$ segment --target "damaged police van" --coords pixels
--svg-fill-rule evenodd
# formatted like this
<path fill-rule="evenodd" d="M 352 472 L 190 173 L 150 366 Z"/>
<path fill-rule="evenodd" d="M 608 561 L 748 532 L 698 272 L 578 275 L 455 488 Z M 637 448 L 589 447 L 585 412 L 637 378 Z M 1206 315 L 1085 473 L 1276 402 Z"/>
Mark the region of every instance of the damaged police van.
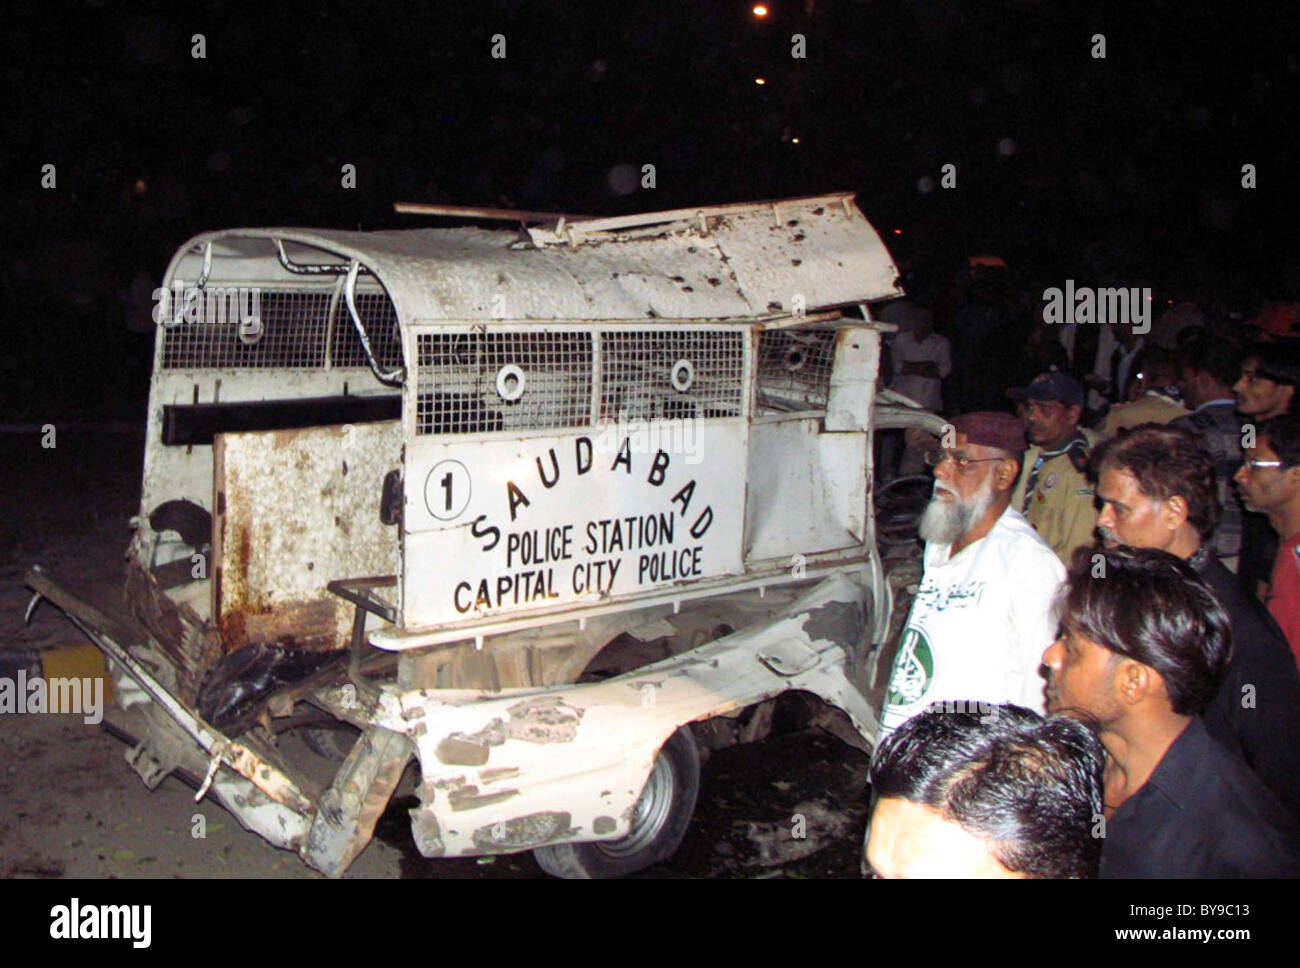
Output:
<path fill-rule="evenodd" d="M 868 693 L 897 608 L 877 542 L 872 496 L 872 432 L 889 427 L 940 431 L 939 417 L 877 395 L 881 331 L 868 305 L 901 295 L 892 259 L 849 193 L 500 229 L 452 228 L 365 232 L 278 228 L 204 232 L 178 250 L 163 279 L 140 503 L 124 581 L 131 622 L 108 614 L 37 566 L 26 580 L 106 653 L 117 686 L 116 715 L 135 743 L 126 757 L 151 789 L 176 770 L 193 778 L 250 829 L 326 874 L 339 875 L 364 847 L 410 761 L 417 761 L 419 806 L 410 812 L 414 842 L 428 858 L 533 851 L 544 871 L 563 877 L 617 877 L 667 858 L 681 841 L 694 809 L 702 754 L 767 734 L 777 697 L 796 692 L 825 729 L 869 750 L 879 727 Z M 332 780 L 314 779 L 302 756 L 337 760 Z"/>

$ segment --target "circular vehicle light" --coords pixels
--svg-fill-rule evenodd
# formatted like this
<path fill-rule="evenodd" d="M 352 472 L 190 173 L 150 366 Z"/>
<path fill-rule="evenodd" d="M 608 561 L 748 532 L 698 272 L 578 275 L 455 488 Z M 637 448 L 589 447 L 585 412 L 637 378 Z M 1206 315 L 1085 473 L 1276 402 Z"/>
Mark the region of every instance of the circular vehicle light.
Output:
<path fill-rule="evenodd" d="M 682 358 L 674 364 L 671 373 L 671 381 L 673 388 L 679 392 L 684 392 L 690 389 L 694 379 L 695 372 L 692 363 Z"/>
<path fill-rule="evenodd" d="M 524 371 L 516 364 L 508 364 L 499 370 L 496 379 L 497 392 L 502 399 L 508 402 L 515 402 L 522 397 L 526 382 Z"/>
<path fill-rule="evenodd" d="M 793 372 L 800 370 L 806 364 L 807 360 L 806 350 L 801 346 L 796 345 L 788 348 L 785 354 L 784 361 L 784 365 L 788 371 Z"/>

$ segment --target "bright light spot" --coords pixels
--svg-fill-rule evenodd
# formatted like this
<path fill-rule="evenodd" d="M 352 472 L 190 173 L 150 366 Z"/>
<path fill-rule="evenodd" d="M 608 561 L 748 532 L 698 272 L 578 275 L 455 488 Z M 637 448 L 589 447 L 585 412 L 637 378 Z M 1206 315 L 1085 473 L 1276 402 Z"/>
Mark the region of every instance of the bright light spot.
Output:
<path fill-rule="evenodd" d="M 801 140 L 800 138 L 796 136 L 791 139 L 792 144 L 799 144 Z"/>
<path fill-rule="evenodd" d="M 893 228 L 893 235 L 902 235 L 904 231 L 900 228 Z"/>
<path fill-rule="evenodd" d="M 762 77 L 755 78 L 755 83 L 760 86 L 766 84 L 766 79 Z"/>
<path fill-rule="evenodd" d="M 755 17 L 760 18 L 766 17 L 769 12 L 769 8 L 763 4 L 757 4 L 752 7 L 752 12 Z"/>

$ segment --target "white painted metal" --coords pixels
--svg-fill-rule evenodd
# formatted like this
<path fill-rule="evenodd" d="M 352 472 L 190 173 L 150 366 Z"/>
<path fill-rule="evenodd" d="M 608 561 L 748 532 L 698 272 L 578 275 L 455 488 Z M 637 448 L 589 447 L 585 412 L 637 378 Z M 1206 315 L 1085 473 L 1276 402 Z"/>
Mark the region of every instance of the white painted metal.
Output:
<path fill-rule="evenodd" d="M 634 447 L 634 436 L 618 437 L 615 424 L 603 432 L 507 441 L 416 440 L 408 458 L 407 519 L 404 624 L 413 628 L 449 621 L 541 612 L 575 603 L 614 601 L 691 579 L 741 574 L 742 501 L 737 500 L 748 441 L 744 421 L 722 421 L 697 428 L 691 449 L 667 436 L 653 448 Z"/>
<path fill-rule="evenodd" d="M 702 233 L 698 218 L 679 218 L 654 224 L 648 235 L 625 242 L 589 232 L 578 247 L 520 244 L 517 232 L 479 229 L 425 229 L 365 233 L 293 228 L 233 229 L 196 235 L 174 258 L 162 283 L 166 289 L 174 279 L 198 280 L 205 245 L 212 243 L 213 280 L 245 286 L 294 278 L 279 265 L 273 240 L 282 239 L 295 261 L 345 266 L 353 258 L 369 269 L 392 300 L 402 321 L 527 319 L 544 320 L 755 318 L 793 309 L 797 295 L 808 310 L 901 296 L 895 268 L 880 238 L 851 200 L 831 196 L 781 203 L 781 224 L 774 224 L 771 206 L 745 206 L 706 217 L 710 231 Z M 569 228 L 586 230 L 587 223 L 573 223 Z"/>
<path fill-rule="evenodd" d="M 557 686 L 551 689 L 507 689 L 490 696 L 478 690 L 387 691 L 373 722 L 414 739 L 421 766 L 421 807 L 412 816 L 418 846 L 429 856 L 504 853 L 561 840 L 615 839 L 627 834 L 631 809 L 646 782 L 660 745 L 682 724 L 735 712 L 790 689 L 807 690 L 846 712 L 857 731 L 874 743 L 878 728 L 874 713 L 846 677 L 845 664 L 851 645 L 820 629 L 818 615 L 867 608 L 865 589 L 840 573 L 815 586 L 774 620 L 735 633 L 684 654 L 598 684 Z M 338 688 L 320 694 L 324 702 L 342 708 L 343 692 Z"/>
<path fill-rule="evenodd" d="M 371 644 L 398 652 L 466 638 L 491 645 L 494 637 L 615 626 L 616 614 L 665 615 L 690 601 L 772 588 L 826 578 L 784 615 L 601 684 L 526 689 L 405 691 L 389 682 L 369 723 L 409 736 L 421 761 L 423 807 L 413 813 L 416 841 L 428 855 L 497 853 L 561 841 L 620 838 L 662 743 L 684 723 L 735 712 L 791 689 L 807 690 L 843 710 L 866 740 L 875 741 L 876 719 L 845 668 L 888 624 L 889 605 L 870 512 L 871 434 L 883 415 L 896 426 L 939 418 L 874 409 L 881 323 L 840 320 L 825 309 L 900 295 L 895 268 L 879 237 L 846 194 L 594 220 L 528 231 L 444 229 L 365 233 L 304 229 L 235 229 L 198 235 L 176 254 L 162 282 L 263 289 L 273 310 L 263 343 L 240 345 L 208 319 L 160 327 L 151 392 L 141 512 L 181 498 L 215 511 L 213 447 L 161 445 L 164 405 L 391 393 L 368 368 L 342 303 L 340 274 L 358 265 L 358 308 L 382 368 L 404 367 L 401 420 L 362 432 L 365 472 L 344 471 L 341 427 L 227 437 L 247 480 L 233 509 L 262 522 L 285 513 L 285 534 L 261 533 L 254 560 L 239 565 L 267 592 L 261 604 L 316 599 L 335 570 L 397 571 L 399 622 L 369 632 Z M 148 678 L 149 694 L 207 750 L 260 789 L 221 797 L 242 820 L 278 844 L 299 843 L 306 804 L 245 750 L 210 731 Z M 404 503 L 398 543 L 372 519 L 384 470 L 403 470 Z M 317 697 L 347 720 L 358 717 L 338 688 Z M 347 548 L 348 517 L 366 516 L 355 548 Z M 218 545 L 224 573 L 239 562 L 235 548 Z M 262 794 L 299 811 L 287 834 L 282 810 Z M 853 612 L 865 635 L 844 631 L 844 608 Z M 484 761 L 469 766 L 464 749 L 485 746 Z M 274 467 L 287 458 L 300 469 L 278 480 Z M 310 559 L 330 574 L 296 574 Z M 340 612 L 328 617 L 337 637 L 345 630 Z M 329 488 L 361 488 L 365 493 L 320 495 Z"/>

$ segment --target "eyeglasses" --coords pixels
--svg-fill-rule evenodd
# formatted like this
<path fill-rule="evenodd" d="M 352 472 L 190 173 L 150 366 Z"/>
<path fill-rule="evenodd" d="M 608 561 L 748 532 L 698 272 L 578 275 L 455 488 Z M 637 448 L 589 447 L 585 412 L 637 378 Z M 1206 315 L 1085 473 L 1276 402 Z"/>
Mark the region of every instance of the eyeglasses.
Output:
<path fill-rule="evenodd" d="M 1283 462 L 1279 460 L 1257 460 L 1247 459 L 1242 461 L 1242 466 L 1252 470 L 1266 468 L 1280 468 L 1284 466 Z"/>
<path fill-rule="evenodd" d="M 1004 458 L 987 458 L 977 459 L 947 451 L 929 451 L 924 456 L 925 463 L 932 468 L 936 468 L 946 461 L 951 460 L 959 472 L 963 472 L 968 469 L 970 465 L 976 463 L 1002 460 Z"/>

